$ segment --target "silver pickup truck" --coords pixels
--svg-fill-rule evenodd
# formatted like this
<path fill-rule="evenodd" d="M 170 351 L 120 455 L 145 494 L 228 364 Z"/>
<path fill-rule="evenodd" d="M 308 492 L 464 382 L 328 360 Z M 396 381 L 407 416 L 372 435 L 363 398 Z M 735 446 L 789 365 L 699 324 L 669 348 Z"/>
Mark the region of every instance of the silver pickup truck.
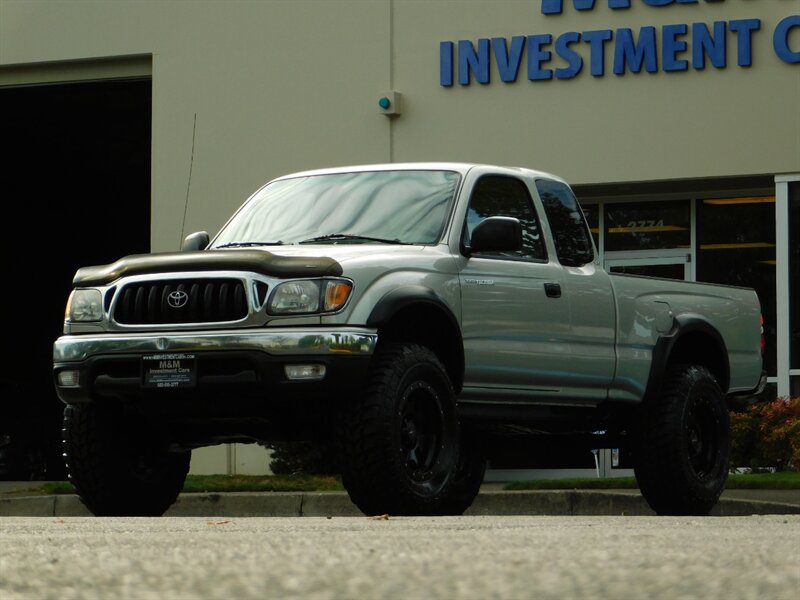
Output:
<path fill-rule="evenodd" d="M 227 442 L 314 440 L 336 456 L 349 497 L 366 514 L 460 514 L 471 504 L 483 479 L 486 462 L 501 448 L 551 447 L 621 448 L 630 453 L 642 494 L 658 514 L 707 514 L 719 498 L 727 478 L 730 437 L 726 396 L 753 393 L 763 385 L 760 310 L 757 294 L 748 289 L 610 274 L 602 269 L 580 207 L 569 186 L 558 177 L 527 169 L 468 164 L 427 163 L 376 165 L 296 173 L 269 182 L 248 199 L 211 242 L 204 231 L 187 237 L 182 252 L 127 257 L 109 265 L 79 269 L 66 311 L 64 334 L 54 344 L 54 377 L 59 396 L 65 402 L 64 451 L 71 479 L 85 505 L 96 515 L 160 515 L 173 503 L 183 484 L 193 448 Z"/>

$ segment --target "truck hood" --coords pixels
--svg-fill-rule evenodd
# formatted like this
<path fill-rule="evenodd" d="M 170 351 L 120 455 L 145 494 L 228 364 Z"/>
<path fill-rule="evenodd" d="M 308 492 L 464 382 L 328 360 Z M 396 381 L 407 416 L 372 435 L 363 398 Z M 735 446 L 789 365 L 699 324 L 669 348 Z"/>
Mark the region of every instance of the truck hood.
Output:
<path fill-rule="evenodd" d="M 419 245 L 394 245 L 378 243 L 371 244 L 349 244 L 289 245 L 278 247 L 273 247 L 269 249 L 272 253 L 286 257 L 304 258 L 326 256 L 342 264 L 369 259 L 384 257 L 390 260 L 402 255 L 417 255 L 426 247 Z"/>
<path fill-rule="evenodd" d="M 316 252 L 289 254 L 281 252 L 280 254 L 262 249 L 246 249 L 216 250 L 193 252 L 157 253 L 145 255 L 134 255 L 122 258 L 111 264 L 78 269 L 72 284 L 77 287 L 96 285 L 107 285 L 122 277 L 134 275 L 175 272 L 220 271 L 247 271 L 280 278 L 338 276 L 342 274 L 342 267 L 334 258 L 319 256 L 319 247 Z"/>
<path fill-rule="evenodd" d="M 377 254 L 384 256 L 420 252 L 420 246 L 399 246 L 366 244 L 334 245 L 320 245 L 286 246 L 281 247 L 215 250 L 192 252 L 159 253 L 127 256 L 107 265 L 87 267 L 78 270 L 73 280 L 74 287 L 98 285 L 107 285 L 122 277 L 134 275 L 161 273 L 209 271 L 247 271 L 280 278 L 339 276 L 343 273 L 342 263 L 370 258 L 374 260 Z"/>

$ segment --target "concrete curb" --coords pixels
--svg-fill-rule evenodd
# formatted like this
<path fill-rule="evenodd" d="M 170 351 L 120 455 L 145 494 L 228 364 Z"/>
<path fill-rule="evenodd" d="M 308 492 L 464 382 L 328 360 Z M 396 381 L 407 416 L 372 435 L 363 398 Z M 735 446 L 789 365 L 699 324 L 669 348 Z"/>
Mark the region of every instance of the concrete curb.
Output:
<path fill-rule="evenodd" d="M 167 512 L 166 516 L 226 517 L 359 517 L 363 515 L 350 501 L 345 492 L 268 493 L 252 492 L 248 493 L 183 493 Z M 521 515 L 544 516 L 650 516 L 655 515 L 639 494 L 586 490 L 553 490 L 549 491 L 482 491 L 466 514 L 471 515 L 514 516 Z M 92 516 L 75 495 L 53 495 L 0 498 L 0 516 L 38 516 L 47 517 Z M 800 505 L 772 502 L 722 498 L 712 513 L 713 516 L 741 516 L 773 514 L 800 514 Z"/>

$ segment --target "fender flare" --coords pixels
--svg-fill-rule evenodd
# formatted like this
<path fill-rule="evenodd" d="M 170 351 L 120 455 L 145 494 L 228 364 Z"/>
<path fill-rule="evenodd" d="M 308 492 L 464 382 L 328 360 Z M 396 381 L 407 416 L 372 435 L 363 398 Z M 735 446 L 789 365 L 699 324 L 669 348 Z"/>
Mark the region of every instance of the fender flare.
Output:
<path fill-rule="evenodd" d="M 730 372 L 729 359 L 726 345 L 719 331 L 703 316 L 693 313 L 687 313 L 675 317 L 674 326 L 671 332 L 660 337 L 653 348 L 650 373 L 644 397 L 644 401 L 657 397 L 660 391 L 664 375 L 675 347 L 685 336 L 695 333 L 700 333 L 709 337 L 717 347 L 722 357 L 718 383 L 723 393 L 727 393 L 730 380 Z"/>
<path fill-rule="evenodd" d="M 432 305 L 441 310 L 447 315 L 450 323 L 459 334 L 460 339 L 460 327 L 457 320 L 444 300 L 432 289 L 419 285 L 409 285 L 394 289 L 383 296 L 374 306 L 367 320 L 367 327 L 377 327 L 389 321 L 400 310 L 414 304 L 423 304 Z"/>
<path fill-rule="evenodd" d="M 455 375 L 453 382 L 454 387 L 459 390 L 463 381 L 465 365 L 464 346 L 460 324 L 447 303 L 432 289 L 421 285 L 409 285 L 396 288 L 385 294 L 374 306 L 367 320 L 366 326 L 377 328 L 389 322 L 394 316 L 407 307 L 423 305 L 433 307 L 440 313 L 445 315 L 449 326 L 455 333 L 456 338 L 452 366 L 454 370 L 451 376 Z"/>

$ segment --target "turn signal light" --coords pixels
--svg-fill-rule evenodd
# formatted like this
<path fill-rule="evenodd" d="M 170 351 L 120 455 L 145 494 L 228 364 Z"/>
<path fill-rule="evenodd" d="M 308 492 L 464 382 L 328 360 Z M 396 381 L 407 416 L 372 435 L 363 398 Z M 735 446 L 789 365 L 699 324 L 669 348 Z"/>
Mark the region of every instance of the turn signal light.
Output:
<path fill-rule="evenodd" d="M 335 311 L 341 308 L 346 302 L 352 289 L 352 285 L 349 281 L 339 280 L 332 280 L 327 282 L 325 290 L 324 307 L 325 312 Z"/>

